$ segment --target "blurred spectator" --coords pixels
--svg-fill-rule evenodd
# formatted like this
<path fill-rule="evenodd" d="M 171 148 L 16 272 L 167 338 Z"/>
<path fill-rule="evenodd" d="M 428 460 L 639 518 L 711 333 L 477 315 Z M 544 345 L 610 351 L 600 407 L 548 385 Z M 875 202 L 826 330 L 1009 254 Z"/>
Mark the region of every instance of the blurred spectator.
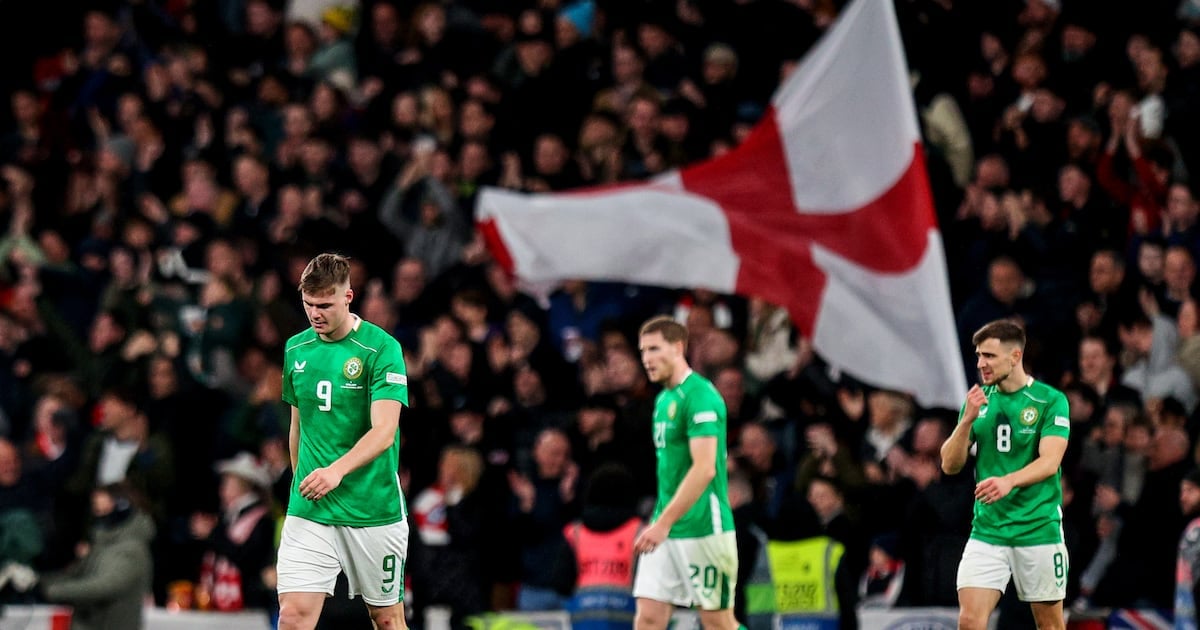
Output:
<path fill-rule="evenodd" d="M 760 512 L 759 523 L 774 523 L 778 518 L 785 499 L 791 494 L 794 472 L 779 449 L 775 438 L 764 424 L 752 422 L 741 427 L 734 453 L 739 469 L 746 474 L 753 489 L 754 503 Z"/>
<path fill-rule="evenodd" d="M 838 604 L 840 628 L 857 629 L 858 580 L 866 566 L 867 549 L 861 533 L 860 526 L 846 515 L 843 491 L 834 479 L 816 476 L 810 483 L 807 490 L 808 501 L 817 517 L 820 533 L 844 545 L 844 553 L 835 572 L 835 588 Z"/>
<path fill-rule="evenodd" d="M 355 15 L 353 9 L 347 6 L 330 6 L 321 13 L 317 34 L 318 45 L 310 58 L 309 70 L 318 82 L 327 82 L 343 90 L 351 90 L 357 81 L 356 62 L 350 37 L 353 31 Z"/>
<path fill-rule="evenodd" d="M 1144 153 L 1138 118 L 1130 116 L 1124 127 L 1114 128 L 1099 160 L 1097 176 L 1099 185 L 1117 202 L 1130 208 L 1130 232 L 1141 236 L 1160 230 L 1160 216 L 1167 198 L 1167 187 L 1174 159 L 1165 149 L 1148 156 Z M 1126 157 L 1132 162 L 1133 180 L 1117 177 L 1114 166 L 1117 149 L 1124 147 Z"/>
<path fill-rule="evenodd" d="M 944 475 L 938 459 L 919 454 L 909 464 L 907 478 L 912 482 L 914 491 L 904 510 L 899 530 L 900 553 L 905 565 L 905 577 L 901 600 L 912 605 L 928 605 L 953 606 L 957 600 L 956 574 L 960 559 L 971 529 L 974 477 L 970 474 Z"/>
<path fill-rule="evenodd" d="M 25 448 L 24 459 L 28 472 L 42 477 L 50 489 L 57 492 L 74 471 L 80 455 L 81 440 L 81 429 L 76 413 L 62 396 L 48 392 L 39 397 L 34 404 L 31 431 Z"/>
<path fill-rule="evenodd" d="M 1116 250 L 1102 249 L 1092 254 L 1088 271 L 1088 286 L 1090 290 L 1081 308 L 1092 308 L 1095 312 L 1088 315 L 1089 323 L 1088 329 L 1091 333 L 1107 338 L 1115 337 L 1120 318 L 1125 315 L 1121 309 L 1127 310 L 1136 296 L 1132 279 L 1126 272 L 1125 260 Z"/>
<path fill-rule="evenodd" d="M 509 483 L 515 499 L 514 514 L 514 531 L 518 532 L 521 551 L 521 582 L 517 603 L 518 610 L 529 611 L 562 609 L 566 597 L 573 589 L 574 580 L 568 574 L 563 562 L 565 541 L 562 534 L 566 525 L 575 514 L 579 467 L 571 460 L 570 445 L 566 435 L 558 429 L 544 429 L 538 436 L 533 448 L 531 471 L 510 472 Z"/>
<path fill-rule="evenodd" d="M 1165 306 L 1164 264 L 1165 260 L 1165 239 L 1157 235 L 1152 235 L 1138 241 L 1136 247 L 1136 277 L 1139 290 L 1149 290 L 1156 297 L 1161 307 Z"/>
<path fill-rule="evenodd" d="M 79 544 L 77 562 L 60 573 L 45 574 L 41 577 L 40 590 L 48 602 L 70 606 L 72 610 L 72 627 L 87 630 L 114 628 L 139 629 L 143 627 L 143 601 L 150 591 L 152 564 L 149 543 L 156 533 L 153 521 L 138 505 L 134 494 L 121 484 L 100 486 L 90 493 L 91 514 L 94 521 L 88 540 Z"/>
<path fill-rule="evenodd" d="M 1196 274 L 1194 249 L 1190 249 L 1183 245 L 1169 245 L 1164 256 L 1164 292 L 1162 312 L 1169 315 L 1177 315 L 1179 310 L 1186 301 L 1195 298 L 1193 290 Z"/>
<path fill-rule="evenodd" d="M 897 556 L 897 536 L 893 534 L 885 534 L 876 537 L 871 543 L 868 555 L 868 566 L 861 578 L 858 587 L 860 606 L 864 608 L 891 608 L 895 606 L 902 591 L 905 577 L 905 565 L 902 559 Z"/>
<path fill-rule="evenodd" d="M 1200 589 L 1196 589 L 1200 581 L 1200 516 L 1200 471 L 1193 469 L 1181 480 L 1179 502 L 1183 516 L 1189 520 L 1178 542 L 1178 548 L 1173 612 L 1176 623 L 1183 625 L 1196 624 L 1196 603 Z"/>
<path fill-rule="evenodd" d="M 892 450 L 898 448 L 906 452 L 911 449 L 913 421 L 913 403 L 906 395 L 900 392 L 885 390 L 875 390 L 868 395 L 868 418 L 869 426 L 866 431 L 863 444 L 862 459 L 868 479 L 874 482 L 881 481 L 889 471 L 890 465 L 888 459 Z"/>
<path fill-rule="evenodd" d="M 165 505 L 175 480 L 174 457 L 171 446 L 162 434 L 152 430 L 137 398 L 129 390 L 109 388 L 101 397 L 97 407 L 99 429 L 90 435 L 84 443 L 79 466 L 74 476 L 67 483 L 67 489 L 75 498 L 87 498 L 95 488 L 126 481 L 132 489 L 147 497 L 148 505 L 144 511 L 157 520 L 165 516 Z"/>
<path fill-rule="evenodd" d="M 644 80 L 645 60 L 641 53 L 635 47 L 628 45 L 613 46 L 611 66 L 612 85 L 602 90 L 596 95 L 593 109 L 619 115 L 625 112 L 635 96 L 653 93 L 654 88 Z"/>
<path fill-rule="evenodd" d="M 414 575 L 414 594 L 416 611 L 423 611 L 427 606 L 441 604 L 451 606 L 453 627 L 461 627 L 461 619 L 487 609 L 489 595 L 485 589 L 483 569 L 480 565 L 484 509 L 478 490 L 484 462 L 474 450 L 459 446 L 451 446 L 443 450 L 439 463 L 437 482 L 417 495 L 412 505 L 412 521 L 415 526 L 410 542 L 411 567 Z"/>
<path fill-rule="evenodd" d="M 1176 181 L 1168 186 L 1165 193 L 1165 208 L 1163 232 L 1169 246 L 1184 246 L 1194 259 L 1200 249 L 1200 206 L 1192 187 L 1187 183 Z"/>
<path fill-rule="evenodd" d="M 757 418 L 760 414 L 760 402 L 758 397 L 752 395 L 746 390 L 745 373 L 740 366 L 731 364 L 719 367 L 713 377 L 713 382 L 726 404 L 727 412 L 727 429 L 732 435 L 743 425 Z M 790 449 L 790 444 L 786 446 Z"/>
<path fill-rule="evenodd" d="M 836 480 L 840 488 L 845 492 L 853 494 L 862 490 L 866 483 L 861 460 L 836 437 L 832 428 L 826 423 L 817 423 L 808 426 L 805 431 L 805 437 L 809 450 L 800 460 L 794 485 L 794 491 L 805 492 L 813 478 L 824 477 Z M 796 523 L 781 523 L 780 528 L 793 529 Z M 768 534 L 774 537 L 776 532 L 768 528 Z"/>
<path fill-rule="evenodd" d="M 600 326 L 607 320 L 619 318 L 622 314 L 622 300 L 619 286 L 599 283 L 591 283 L 580 280 L 566 280 L 550 298 L 549 319 L 548 323 L 551 340 L 569 362 L 575 363 L 582 357 L 588 346 L 594 345 L 599 339 Z"/>
<path fill-rule="evenodd" d="M 1114 343 L 1103 337 L 1092 335 L 1086 335 L 1079 341 L 1078 358 L 1078 372 L 1077 377 L 1080 383 L 1093 389 L 1107 405 L 1116 402 L 1140 402 L 1140 394 L 1132 388 L 1121 383 L 1118 377 L 1118 366 Z"/>
<path fill-rule="evenodd" d="M 745 346 L 745 364 L 748 375 L 752 377 L 755 385 L 760 386 L 791 367 L 795 364 L 797 355 L 796 342 L 793 338 L 794 332 L 786 310 L 769 304 L 759 298 L 754 298 L 749 301 L 748 310 L 747 336 Z"/>
<path fill-rule="evenodd" d="M 635 513 L 637 498 L 631 491 L 635 478 L 623 466 L 605 463 L 587 476 L 580 517 L 564 526 L 563 535 L 568 545 L 576 575 L 573 593 L 566 606 L 572 615 L 572 627 L 587 630 L 614 630 L 631 627 L 634 615 L 634 601 L 632 595 L 633 571 L 636 560 L 633 543 L 644 523 Z"/>
<path fill-rule="evenodd" d="M 749 625 L 751 621 L 747 614 L 747 592 L 756 571 L 768 570 L 760 566 L 760 559 L 764 559 L 768 542 L 767 535 L 759 525 L 758 520 L 760 512 L 755 505 L 753 489 L 746 475 L 739 471 L 731 471 L 728 476 L 728 490 L 731 510 L 733 515 L 737 542 L 738 560 L 737 586 L 735 596 L 735 618 L 746 621 Z"/>
<path fill-rule="evenodd" d="M 190 532 L 206 549 L 200 570 L 196 599 L 202 602 L 207 599 L 209 608 L 219 611 L 236 611 L 244 609 L 274 609 L 275 576 L 274 571 L 276 521 L 270 504 L 268 491 L 271 479 L 267 470 L 252 454 L 243 451 L 233 458 L 219 462 L 215 468 L 221 476 L 219 492 L 221 511 L 220 515 L 201 513 L 192 514 L 189 526 Z"/>
<path fill-rule="evenodd" d="M 590 479 L 602 468 L 618 467 L 633 476 L 626 489 L 633 496 L 649 496 L 653 491 L 653 474 L 651 452 L 652 444 L 650 440 L 638 440 L 631 428 L 637 419 L 627 418 L 621 414 L 614 399 L 610 395 L 599 394 L 587 398 L 580 406 L 573 429 L 569 433 L 572 437 L 572 455 L 579 468 L 579 478 Z"/>
<path fill-rule="evenodd" d="M 47 507 L 45 489 L 41 488 L 34 479 L 23 473 L 20 451 L 10 442 L 0 437 L 0 507 L 0 548 L 0 567 L 10 562 L 32 567 L 35 559 L 43 550 L 46 526 L 51 524 Z"/>
<path fill-rule="evenodd" d="M 747 308 L 743 300 L 735 296 L 723 295 L 707 289 L 695 289 L 682 292 L 675 303 L 673 317 L 679 322 L 688 322 L 691 309 L 698 307 L 705 307 L 711 315 L 713 328 L 730 331 L 737 339 L 744 339 L 747 331 Z"/>
<path fill-rule="evenodd" d="M 1177 327 L 1166 316 L 1156 312 L 1145 314 L 1137 313 L 1127 318 L 1118 329 L 1127 362 L 1121 380 L 1123 384 L 1132 388 L 1140 394 L 1143 399 L 1160 399 L 1170 396 L 1182 402 L 1189 411 L 1196 406 L 1197 396 L 1190 379 L 1177 362 L 1175 357 L 1179 343 Z M 1153 298 L 1143 300 L 1143 308 L 1155 305 Z"/>
<path fill-rule="evenodd" d="M 1138 420 L 1138 407 L 1129 403 L 1112 404 L 1105 409 L 1103 421 L 1093 431 L 1083 438 L 1082 454 L 1079 464 L 1079 472 L 1093 475 L 1093 480 L 1113 488 L 1119 493 L 1124 485 L 1125 470 L 1129 459 L 1126 455 L 1127 437 L 1129 430 Z M 1140 481 L 1137 490 L 1129 493 L 1129 500 L 1136 500 L 1140 491 Z M 1140 460 L 1142 448 L 1134 450 L 1134 460 Z M 1145 421 L 1142 419 L 1142 430 L 1145 430 Z"/>
<path fill-rule="evenodd" d="M 450 194 L 440 182 L 430 176 L 436 145 L 432 139 L 424 138 L 414 146 L 414 158 L 399 175 L 379 206 L 379 220 L 403 244 L 407 255 L 417 258 L 423 263 L 430 278 L 435 278 L 455 264 L 462 257 L 462 249 L 468 241 L 467 230 Z"/>
<path fill-rule="evenodd" d="M 974 368 L 976 361 L 971 336 L 984 324 L 998 319 L 1013 318 L 1022 321 L 1026 327 L 1036 330 L 1041 315 L 1035 298 L 1031 300 L 1027 278 L 1017 262 L 1010 257 L 998 257 L 988 264 L 987 287 L 969 299 L 958 314 L 960 342 L 964 350 L 964 363 L 969 371 Z"/>
<path fill-rule="evenodd" d="M 1200 330 L 1200 313 L 1194 300 L 1189 299 L 1181 305 L 1177 318 L 1177 326 L 1180 342 L 1177 359 L 1181 368 L 1185 370 L 1190 378 L 1193 388 L 1200 387 L 1200 338 L 1197 334 Z"/>
<path fill-rule="evenodd" d="M 1189 458 L 1191 446 L 1183 430 L 1159 427 L 1155 432 L 1147 452 L 1147 470 L 1140 497 L 1121 514 L 1122 522 L 1117 541 L 1117 555 L 1096 589 L 1093 600 L 1098 605 L 1169 607 L 1173 598 L 1174 584 L 1172 568 L 1175 564 L 1178 538 L 1185 525 L 1179 505 L 1179 485 L 1184 475 L 1193 465 Z"/>

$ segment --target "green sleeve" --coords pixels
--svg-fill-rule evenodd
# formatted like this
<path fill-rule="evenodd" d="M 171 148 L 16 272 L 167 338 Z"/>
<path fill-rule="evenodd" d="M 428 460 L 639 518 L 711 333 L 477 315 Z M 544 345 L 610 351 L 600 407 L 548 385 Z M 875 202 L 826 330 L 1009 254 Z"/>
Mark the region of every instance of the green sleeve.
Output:
<path fill-rule="evenodd" d="M 372 366 L 370 386 L 370 400 L 396 400 L 407 406 L 408 402 L 408 384 L 405 365 L 400 345 L 394 338 L 387 336 Z"/>
<path fill-rule="evenodd" d="M 292 381 L 292 366 L 285 354 L 285 359 L 283 364 L 281 397 L 284 402 L 294 407 L 298 407 Z"/>
<path fill-rule="evenodd" d="M 715 389 L 706 388 L 698 391 L 687 399 L 687 438 L 715 436 L 724 435 L 726 423 L 726 411 L 724 403 Z"/>
<path fill-rule="evenodd" d="M 1060 392 L 1055 392 L 1055 396 L 1050 402 L 1042 419 L 1041 437 L 1055 436 L 1069 439 L 1070 428 L 1071 424 L 1068 403 L 1066 397 Z"/>

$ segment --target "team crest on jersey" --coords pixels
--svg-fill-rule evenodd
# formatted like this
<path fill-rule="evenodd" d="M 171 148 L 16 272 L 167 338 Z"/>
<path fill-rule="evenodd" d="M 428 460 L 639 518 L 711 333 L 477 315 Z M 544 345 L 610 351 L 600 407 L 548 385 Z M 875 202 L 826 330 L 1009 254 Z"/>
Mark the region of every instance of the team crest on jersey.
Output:
<path fill-rule="evenodd" d="M 343 367 L 343 373 L 346 378 L 353 380 L 358 378 L 362 374 L 363 368 L 362 360 L 357 357 L 352 357 L 346 361 Z"/>
<path fill-rule="evenodd" d="M 676 401 L 671 401 L 668 406 L 667 411 L 667 415 L 669 419 L 673 419 L 675 415 L 677 409 L 677 405 Z"/>
<path fill-rule="evenodd" d="M 1027 426 L 1033 425 L 1037 421 L 1038 415 L 1036 408 L 1032 407 L 1027 407 L 1021 412 L 1020 419 L 1023 424 Z"/>

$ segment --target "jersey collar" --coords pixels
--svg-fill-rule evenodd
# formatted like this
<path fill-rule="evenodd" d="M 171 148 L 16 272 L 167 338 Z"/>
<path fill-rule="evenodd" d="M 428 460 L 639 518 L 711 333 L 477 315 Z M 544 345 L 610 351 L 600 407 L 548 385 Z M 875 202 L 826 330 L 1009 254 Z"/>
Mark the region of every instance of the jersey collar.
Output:
<path fill-rule="evenodd" d="M 681 386 L 695 371 L 689 366 L 687 370 L 684 373 L 682 378 L 680 379 L 678 384 L 669 389 L 675 389 Z"/>

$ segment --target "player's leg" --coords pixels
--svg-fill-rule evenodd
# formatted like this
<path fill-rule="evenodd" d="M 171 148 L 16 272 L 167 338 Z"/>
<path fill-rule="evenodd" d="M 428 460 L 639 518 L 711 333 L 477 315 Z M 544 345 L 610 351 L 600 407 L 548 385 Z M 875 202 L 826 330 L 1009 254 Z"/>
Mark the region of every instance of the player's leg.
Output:
<path fill-rule="evenodd" d="M 636 608 L 634 630 L 661 630 L 667 627 L 675 607 L 673 604 L 648 598 L 641 597 L 636 599 Z"/>
<path fill-rule="evenodd" d="M 351 598 L 359 593 L 366 604 L 374 625 L 379 630 L 401 630 L 406 628 L 403 599 L 404 583 L 404 570 L 407 556 L 408 526 L 406 520 L 387 525 L 361 528 L 341 527 L 337 528 L 339 542 L 345 561 L 343 569 L 346 574 Z"/>
<path fill-rule="evenodd" d="M 1035 621 L 1039 630 L 1065 630 L 1065 619 L 1063 609 L 1063 603 L 1061 600 L 1054 602 L 1030 602 L 1031 607 Z"/>
<path fill-rule="evenodd" d="M 689 567 L 690 585 L 693 591 L 693 599 L 700 610 L 700 619 L 705 630 L 737 630 L 739 625 L 733 613 L 738 564 L 736 537 L 732 531 L 698 538 L 679 540 Z"/>
<path fill-rule="evenodd" d="M 986 628 L 988 620 L 996 606 L 1012 575 L 1008 548 L 998 546 L 971 539 L 964 549 L 957 576 L 958 599 L 960 608 L 958 625 L 961 630 L 982 630 Z"/>
<path fill-rule="evenodd" d="M 650 552 L 641 555 L 638 561 L 632 594 L 636 597 L 635 630 L 660 630 L 667 627 L 675 606 L 692 606 L 686 563 L 682 561 L 676 540 L 668 539 Z"/>
<path fill-rule="evenodd" d="M 1014 566 L 1013 580 L 1019 599 L 1030 603 L 1035 621 L 1040 630 L 1061 630 L 1066 627 L 1063 613 L 1069 558 L 1064 543 L 1013 548 Z"/>
<path fill-rule="evenodd" d="M 375 630 L 402 630 L 407 628 L 404 613 L 404 604 L 401 602 L 394 605 L 382 607 L 373 606 L 367 603 L 367 607 Z"/>
<path fill-rule="evenodd" d="M 341 569 L 337 552 L 332 540 L 332 528 L 288 515 L 282 528 L 277 567 L 279 602 L 279 630 L 310 630 L 316 626 L 326 597 L 333 594 L 337 576 Z"/>
<path fill-rule="evenodd" d="M 321 612 L 326 594 L 317 593 L 291 592 L 289 593 L 280 593 L 279 598 L 280 610 L 278 626 L 280 630 L 310 630 L 315 628 Z"/>
<path fill-rule="evenodd" d="M 722 610 L 701 610 L 699 613 L 701 624 L 705 630 L 737 630 L 740 625 L 736 619 L 732 609 L 724 609 Z"/>
<path fill-rule="evenodd" d="M 958 589 L 958 599 L 960 608 L 958 626 L 959 630 L 984 630 L 987 626 L 988 619 L 1000 600 L 1003 591 L 987 588 L 964 587 Z"/>

